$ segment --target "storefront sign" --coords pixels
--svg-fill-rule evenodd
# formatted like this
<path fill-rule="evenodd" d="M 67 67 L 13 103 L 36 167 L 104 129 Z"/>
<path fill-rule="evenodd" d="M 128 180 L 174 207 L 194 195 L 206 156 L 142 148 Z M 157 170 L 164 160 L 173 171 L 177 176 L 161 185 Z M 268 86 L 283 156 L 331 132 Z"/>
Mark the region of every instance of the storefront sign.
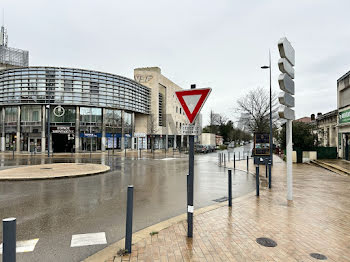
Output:
<path fill-rule="evenodd" d="M 71 129 L 71 127 L 67 127 L 60 126 L 56 127 L 53 127 L 51 128 L 52 132 L 51 130 L 52 133 L 63 134 L 74 134 L 74 129 Z"/>
<path fill-rule="evenodd" d="M 270 154 L 270 135 L 268 134 L 257 133 L 255 134 L 254 135 L 254 151 L 253 151 L 255 156 L 269 156 Z"/>
<path fill-rule="evenodd" d="M 350 109 L 340 112 L 339 113 L 339 124 L 345 123 L 349 123 L 350 121 Z"/>
<path fill-rule="evenodd" d="M 61 106 L 56 106 L 53 110 L 54 115 L 57 117 L 62 117 L 65 113 L 65 109 Z"/>

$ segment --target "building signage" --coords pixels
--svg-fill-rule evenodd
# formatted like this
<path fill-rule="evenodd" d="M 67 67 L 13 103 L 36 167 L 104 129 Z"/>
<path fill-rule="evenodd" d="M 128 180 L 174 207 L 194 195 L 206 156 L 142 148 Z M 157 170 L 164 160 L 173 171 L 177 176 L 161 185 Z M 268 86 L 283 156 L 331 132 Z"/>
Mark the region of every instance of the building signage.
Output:
<path fill-rule="evenodd" d="M 51 128 L 52 132 L 52 133 L 61 134 L 74 134 L 74 129 L 71 129 L 71 127 L 59 126 L 57 127 L 53 127 Z"/>
<path fill-rule="evenodd" d="M 61 106 L 56 106 L 53 110 L 54 115 L 57 117 L 62 117 L 65 113 L 65 109 Z"/>
<path fill-rule="evenodd" d="M 254 135 L 254 155 L 257 156 L 270 156 L 270 135 L 268 134 L 264 134 L 258 133 Z"/>
<path fill-rule="evenodd" d="M 339 113 L 339 124 L 348 123 L 350 122 L 350 109 L 340 112 Z"/>
<path fill-rule="evenodd" d="M 201 129 L 199 125 L 187 124 L 183 124 L 181 130 L 181 134 L 184 135 L 200 135 L 201 131 Z"/>

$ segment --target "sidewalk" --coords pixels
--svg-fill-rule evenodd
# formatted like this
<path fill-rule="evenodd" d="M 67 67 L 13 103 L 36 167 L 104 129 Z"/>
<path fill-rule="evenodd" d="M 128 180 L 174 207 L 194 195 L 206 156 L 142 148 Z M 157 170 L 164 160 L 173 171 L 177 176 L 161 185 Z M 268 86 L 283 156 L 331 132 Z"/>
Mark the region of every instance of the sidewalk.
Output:
<path fill-rule="evenodd" d="M 311 161 L 315 164 L 322 167 L 337 173 L 343 175 L 350 175 L 350 161 L 345 160 L 341 159 L 328 159 L 326 160 L 317 160 Z"/>
<path fill-rule="evenodd" d="M 280 158 L 275 158 L 272 174 L 272 189 L 270 190 L 265 187 L 260 187 L 260 197 L 258 198 L 253 194 L 234 200 L 232 208 L 218 204 L 213 210 L 203 213 L 194 215 L 194 236 L 192 240 L 186 237 L 187 225 L 185 219 L 162 230 L 157 234 L 140 239 L 134 239 L 132 254 L 121 257 L 117 255 L 117 249 L 109 250 L 110 258 L 105 261 L 228 261 L 319 261 L 309 255 L 313 253 L 318 253 L 327 257 L 327 261 L 350 261 L 350 177 L 339 175 L 312 165 L 304 164 L 294 164 L 294 200 L 287 202 L 286 197 L 286 177 L 285 164 Z M 256 239 L 263 237 L 271 238 L 277 243 L 277 247 L 265 247 L 257 243 Z M 239 161 L 236 167 L 244 170 L 246 166 L 245 162 Z M 255 170 L 255 166 L 250 162 L 250 171 Z"/>

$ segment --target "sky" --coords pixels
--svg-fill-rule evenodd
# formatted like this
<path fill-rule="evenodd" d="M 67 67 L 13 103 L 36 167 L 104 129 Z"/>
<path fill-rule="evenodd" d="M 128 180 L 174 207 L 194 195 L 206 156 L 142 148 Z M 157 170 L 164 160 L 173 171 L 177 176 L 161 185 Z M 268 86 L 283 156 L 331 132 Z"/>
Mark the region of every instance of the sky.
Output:
<path fill-rule="evenodd" d="M 238 121 L 235 111 L 237 99 L 256 87 L 269 88 L 269 72 L 259 67 L 268 64 L 268 55 L 270 49 L 272 60 L 272 90 L 279 93 L 278 78 L 279 72 L 277 64 L 279 57 L 277 45 L 279 39 L 286 36 L 295 49 L 296 118 L 303 117 L 319 112 L 325 113 L 337 108 L 337 79 L 350 70 L 350 30 L 349 0 L 298 0 L 289 1 L 279 0 L 213 1 L 203 0 L 134 0 L 130 1 L 110 0 L 58 0 L 1 0 L 0 7 L 4 9 L 5 17 L 4 22 L 9 34 L 9 46 L 29 50 L 30 66 L 51 66 L 74 67 L 107 72 L 133 78 L 133 68 L 157 66 L 161 68 L 162 74 L 183 88 L 188 90 L 191 84 L 196 84 L 197 88 L 212 87 L 212 92 L 202 110 L 204 125 L 208 123 L 210 109 L 234 121 Z"/>

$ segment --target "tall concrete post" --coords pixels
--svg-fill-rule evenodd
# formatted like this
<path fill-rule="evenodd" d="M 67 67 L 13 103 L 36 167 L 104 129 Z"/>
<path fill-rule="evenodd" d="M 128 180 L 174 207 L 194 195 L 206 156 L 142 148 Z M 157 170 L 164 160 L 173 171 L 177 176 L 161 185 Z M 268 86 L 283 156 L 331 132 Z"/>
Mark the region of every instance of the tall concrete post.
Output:
<path fill-rule="evenodd" d="M 168 149 L 168 134 L 166 134 L 165 137 L 165 147 L 164 147 L 167 151 Z"/>
<path fill-rule="evenodd" d="M 286 127 L 286 141 L 287 161 L 287 200 L 293 200 L 293 183 L 292 164 L 292 120 L 287 120 Z"/>
<path fill-rule="evenodd" d="M 45 105 L 42 105 L 42 115 L 41 122 L 42 120 L 41 127 L 41 152 L 44 153 L 46 152 L 46 132 L 45 134 L 46 128 L 46 109 Z"/>
<path fill-rule="evenodd" d="M 21 126 L 20 128 L 21 118 L 20 120 L 21 112 L 21 107 L 19 106 L 17 106 L 17 125 L 16 142 L 16 151 L 19 152 L 20 152 L 21 141 L 20 136 L 21 132 L 20 134 Z"/>
<path fill-rule="evenodd" d="M 177 137 L 174 133 L 174 141 L 173 148 L 176 149 L 177 148 L 177 144 L 175 143 L 177 143 L 176 139 Z"/>
<path fill-rule="evenodd" d="M 122 130 L 121 145 L 121 149 L 124 150 L 125 148 L 125 137 L 124 122 L 124 110 L 121 111 L 121 116 Z"/>
<path fill-rule="evenodd" d="M 102 152 L 105 152 L 106 150 L 106 119 L 105 108 L 102 108 L 102 133 L 101 144 L 101 148 Z"/>
<path fill-rule="evenodd" d="M 75 130 L 75 153 L 81 152 L 80 151 L 80 110 L 79 106 L 76 106 L 76 113 Z"/>
<path fill-rule="evenodd" d="M 180 145 L 182 149 L 184 145 L 183 141 L 184 143 L 184 137 L 185 136 L 181 135 L 181 144 Z"/>
<path fill-rule="evenodd" d="M 2 118 L 1 116 L 2 122 L 2 128 L 1 133 L 2 131 L 1 140 L 1 151 L 4 152 L 5 150 L 5 107 L 3 107 L 2 110 Z"/>

